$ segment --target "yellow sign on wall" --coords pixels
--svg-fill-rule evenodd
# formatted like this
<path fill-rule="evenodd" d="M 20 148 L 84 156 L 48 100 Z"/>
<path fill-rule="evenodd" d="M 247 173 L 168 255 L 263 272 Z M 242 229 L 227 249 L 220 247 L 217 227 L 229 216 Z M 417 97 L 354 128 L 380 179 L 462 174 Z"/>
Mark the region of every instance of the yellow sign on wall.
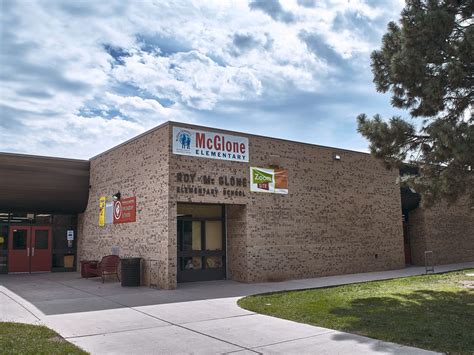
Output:
<path fill-rule="evenodd" d="M 105 227 L 105 211 L 106 201 L 106 197 L 100 197 L 99 204 L 99 226 L 103 227 L 104 225 Z"/>

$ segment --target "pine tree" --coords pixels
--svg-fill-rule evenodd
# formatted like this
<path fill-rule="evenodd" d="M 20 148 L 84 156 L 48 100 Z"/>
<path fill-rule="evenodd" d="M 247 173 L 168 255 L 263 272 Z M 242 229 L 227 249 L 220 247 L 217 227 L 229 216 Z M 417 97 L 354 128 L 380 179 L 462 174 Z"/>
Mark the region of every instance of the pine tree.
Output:
<path fill-rule="evenodd" d="M 391 92 L 391 106 L 408 110 L 411 117 L 408 121 L 397 116 L 385 121 L 378 114 L 369 120 L 365 114 L 358 115 L 358 131 L 369 140 L 371 153 L 384 161 L 387 167 L 396 167 L 407 162 L 419 165 L 419 175 L 404 178 L 404 182 L 421 194 L 423 203 L 428 206 L 442 199 L 452 202 L 465 195 L 469 195 L 471 204 L 474 208 L 474 122 L 473 113 L 474 39 L 473 0 L 408 0 L 401 14 L 400 25 L 390 21 L 387 32 L 383 37 L 381 49 L 373 52 L 371 56 L 371 65 L 377 92 Z"/>

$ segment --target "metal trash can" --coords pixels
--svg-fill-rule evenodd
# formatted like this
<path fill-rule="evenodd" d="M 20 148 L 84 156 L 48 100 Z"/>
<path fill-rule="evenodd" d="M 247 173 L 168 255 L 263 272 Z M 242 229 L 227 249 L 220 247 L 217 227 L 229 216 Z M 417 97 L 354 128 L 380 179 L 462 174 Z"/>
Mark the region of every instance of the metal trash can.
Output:
<path fill-rule="evenodd" d="M 121 286 L 128 287 L 136 287 L 141 285 L 141 258 L 137 257 L 133 258 L 121 258 Z"/>

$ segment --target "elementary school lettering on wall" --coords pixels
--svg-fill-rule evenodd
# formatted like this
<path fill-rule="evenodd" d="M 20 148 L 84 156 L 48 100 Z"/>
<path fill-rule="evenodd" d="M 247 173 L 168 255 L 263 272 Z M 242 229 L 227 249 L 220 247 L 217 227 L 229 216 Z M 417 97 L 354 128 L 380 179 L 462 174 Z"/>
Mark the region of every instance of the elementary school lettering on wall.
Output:
<path fill-rule="evenodd" d="M 192 194 L 202 196 L 209 195 L 215 197 L 219 195 L 230 197 L 246 197 L 247 178 L 230 175 L 213 176 L 209 175 L 199 175 L 195 172 L 177 172 L 175 182 L 177 183 L 176 190 L 177 194 Z"/>
<path fill-rule="evenodd" d="M 172 148 L 174 154 L 200 157 L 230 161 L 245 162 L 249 162 L 249 145 L 248 138 L 218 133 L 181 128 L 182 127 L 173 127 L 173 139 Z"/>

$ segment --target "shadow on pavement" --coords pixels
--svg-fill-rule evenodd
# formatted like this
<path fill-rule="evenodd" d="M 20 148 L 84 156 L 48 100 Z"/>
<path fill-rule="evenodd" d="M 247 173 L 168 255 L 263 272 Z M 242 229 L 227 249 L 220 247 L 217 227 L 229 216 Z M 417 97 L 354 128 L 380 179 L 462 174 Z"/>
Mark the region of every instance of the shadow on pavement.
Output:
<path fill-rule="evenodd" d="M 159 290 L 146 287 L 123 287 L 112 277 L 103 284 L 100 278 L 82 279 L 79 273 L 47 273 L 43 274 L 32 274 L 0 275 L 0 284 L 20 297 L 32 304 L 42 312 L 47 315 L 83 312 L 130 307 L 183 302 L 243 296 L 256 293 L 267 292 L 271 290 L 268 285 L 264 286 L 257 284 L 250 285 L 228 280 L 180 284 L 177 290 Z"/>

